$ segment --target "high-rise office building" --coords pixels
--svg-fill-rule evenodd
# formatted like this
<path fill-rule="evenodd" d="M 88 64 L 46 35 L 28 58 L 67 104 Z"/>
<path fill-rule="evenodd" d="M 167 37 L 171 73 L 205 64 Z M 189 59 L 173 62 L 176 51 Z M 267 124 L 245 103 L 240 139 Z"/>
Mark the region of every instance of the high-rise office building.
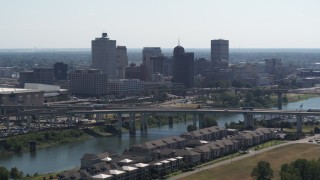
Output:
<path fill-rule="evenodd" d="M 185 52 L 183 47 L 182 46 L 178 46 L 174 48 L 174 53 L 173 51 L 174 56 L 173 65 L 173 82 L 176 83 L 182 83 L 182 84 L 186 86 L 184 87 L 191 88 L 194 86 L 194 53 L 191 53 Z"/>
<path fill-rule="evenodd" d="M 94 40 L 92 40 L 92 68 L 96 69 L 100 69 L 103 73 L 107 73 L 109 79 L 114 79 L 117 77 L 116 74 L 116 60 L 117 62 L 116 55 L 116 51 L 117 53 L 116 46 L 116 41 L 114 40 L 110 40 L 108 37 L 107 33 L 102 33 L 102 37 L 101 38 L 97 38 Z"/>
<path fill-rule="evenodd" d="M 24 83 L 34 83 L 47 84 L 52 85 L 54 82 L 54 73 L 53 68 L 34 68 L 33 71 L 20 72 L 19 83 L 20 81 L 20 87 L 24 87 Z"/>
<path fill-rule="evenodd" d="M 227 40 L 219 39 L 217 40 L 211 40 L 211 62 L 213 67 L 225 68 L 228 67 L 229 55 L 229 41 Z"/>
<path fill-rule="evenodd" d="M 55 81 L 66 80 L 67 80 L 68 66 L 69 65 L 62 63 L 64 62 L 58 62 L 54 64 L 54 75 Z"/>
<path fill-rule="evenodd" d="M 126 46 L 117 46 L 117 57 L 116 55 L 117 59 L 117 79 L 124 79 L 125 75 L 125 69 L 128 65 L 128 61 L 127 50 Z"/>
<path fill-rule="evenodd" d="M 161 48 L 159 47 L 144 47 L 142 52 L 143 60 L 143 78 L 144 81 L 151 81 L 152 72 L 151 71 L 152 67 L 151 67 L 152 65 L 150 61 L 150 58 L 156 56 L 162 56 Z"/>
<path fill-rule="evenodd" d="M 79 69 L 69 74 L 70 86 L 70 93 L 74 95 L 84 96 L 95 97 L 103 96 L 107 94 L 108 90 L 107 82 L 108 82 L 106 73 L 102 73 L 100 70 L 96 69 Z"/>

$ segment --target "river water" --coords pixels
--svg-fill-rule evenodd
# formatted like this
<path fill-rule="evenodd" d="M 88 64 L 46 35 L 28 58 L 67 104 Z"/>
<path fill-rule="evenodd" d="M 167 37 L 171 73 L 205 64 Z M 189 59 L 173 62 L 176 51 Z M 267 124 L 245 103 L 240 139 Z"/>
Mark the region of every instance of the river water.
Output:
<path fill-rule="evenodd" d="M 15 167 L 24 172 L 24 174 L 44 173 L 55 172 L 74 168 L 80 166 L 80 160 L 84 153 L 97 153 L 110 149 L 119 153 L 123 152 L 123 150 L 130 147 L 131 145 L 164 137 L 174 135 L 178 135 L 186 131 L 187 126 L 193 122 L 192 121 L 182 122 L 175 123 L 171 128 L 167 125 L 162 125 L 161 127 L 153 128 L 149 128 L 147 133 L 142 134 L 138 130 L 135 137 L 131 137 L 127 132 L 120 136 L 91 138 L 83 141 L 60 145 L 52 147 L 37 150 L 36 154 L 25 152 L 20 154 L 12 155 L 0 158 L 0 166 L 4 166 L 8 169 Z M 303 109 L 318 108 L 320 101 L 320 97 L 316 97 L 305 100 L 288 104 L 283 106 L 283 110 L 293 110 L 302 108 Z M 226 114 L 224 115 L 219 115 L 217 119 L 219 126 L 224 126 L 225 123 L 236 122 L 243 119 L 243 114 Z"/>

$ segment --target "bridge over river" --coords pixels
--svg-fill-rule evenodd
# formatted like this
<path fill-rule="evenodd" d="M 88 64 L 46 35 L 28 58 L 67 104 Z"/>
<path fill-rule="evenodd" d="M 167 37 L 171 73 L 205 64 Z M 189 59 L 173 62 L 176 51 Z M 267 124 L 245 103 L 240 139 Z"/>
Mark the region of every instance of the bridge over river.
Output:
<path fill-rule="evenodd" d="M 141 131 L 147 131 L 148 127 L 148 117 L 152 114 L 164 114 L 168 116 L 169 124 L 173 123 L 173 116 L 178 114 L 183 115 L 189 114 L 193 116 L 193 125 L 202 128 L 204 124 L 205 115 L 212 114 L 243 114 L 246 127 L 254 127 L 255 115 L 276 115 L 282 116 L 284 115 L 295 116 L 297 121 L 297 132 L 302 132 L 302 127 L 303 117 L 308 116 L 320 116 L 320 112 L 309 112 L 306 110 L 287 110 L 265 109 L 241 108 L 230 109 L 208 108 L 190 109 L 192 108 L 180 108 L 172 107 L 168 108 L 160 107 L 153 107 L 147 106 L 131 108 L 127 107 L 120 107 L 97 109 L 91 106 L 84 106 L 62 105 L 58 106 L 0 106 L 2 114 L 0 116 L 2 122 L 7 120 L 7 128 L 10 129 L 9 121 L 9 117 L 16 116 L 15 121 L 25 121 L 29 129 L 31 121 L 36 121 L 40 130 L 40 117 L 50 122 L 50 128 L 57 128 L 57 117 L 66 117 L 67 126 L 74 127 L 75 123 L 81 121 L 81 117 L 88 116 L 95 117 L 97 122 L 104 122 L 104 118 L 109 114 L 115 115 L 117 123 L 117 127 L 120 133 L 123 125 L 123 116 L 129 116 L 129 132 L 133 134 L 135 133 L 136 119 L 140 120 L 140 127 Z M 9 113 L 11 108 L 15 110 Z M 136 118 L 138 114 L 141 118 Z"/>

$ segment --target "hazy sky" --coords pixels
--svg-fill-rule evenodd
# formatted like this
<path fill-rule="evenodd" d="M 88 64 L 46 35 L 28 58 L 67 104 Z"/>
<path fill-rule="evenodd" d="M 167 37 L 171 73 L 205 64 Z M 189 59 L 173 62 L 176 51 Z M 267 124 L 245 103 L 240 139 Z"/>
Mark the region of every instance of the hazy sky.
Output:
<path fill-rule="evenodd" d="M 117 44 L 126 46 L 130 48 L 141 48 L 145 46 L 159 46 L 163 48 L 172 48 L 177 45 L 178 36 L 181 40 L 181 45 L 187 48 L 210 48 L 210 39 L 228 39 L 231 48 L 320 48 L 320 0 L 0 0 L 0 48 L 90 48 L 92 39 L 100 37 L 102 32 L 107 32 L 112 40 L 117 40 Z"/>

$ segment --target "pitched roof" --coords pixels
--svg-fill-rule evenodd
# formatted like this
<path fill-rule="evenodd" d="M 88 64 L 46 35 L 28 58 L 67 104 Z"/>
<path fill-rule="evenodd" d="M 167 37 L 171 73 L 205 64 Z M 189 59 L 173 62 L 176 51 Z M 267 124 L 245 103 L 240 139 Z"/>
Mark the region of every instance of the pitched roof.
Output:
<path fill-rule="evenodd" d="M 107 178 L 112 177 L 112 175 L 106 174 L 98 174 L 96 175 L 91 177 L 94 179 L 103 179 Z"/>

